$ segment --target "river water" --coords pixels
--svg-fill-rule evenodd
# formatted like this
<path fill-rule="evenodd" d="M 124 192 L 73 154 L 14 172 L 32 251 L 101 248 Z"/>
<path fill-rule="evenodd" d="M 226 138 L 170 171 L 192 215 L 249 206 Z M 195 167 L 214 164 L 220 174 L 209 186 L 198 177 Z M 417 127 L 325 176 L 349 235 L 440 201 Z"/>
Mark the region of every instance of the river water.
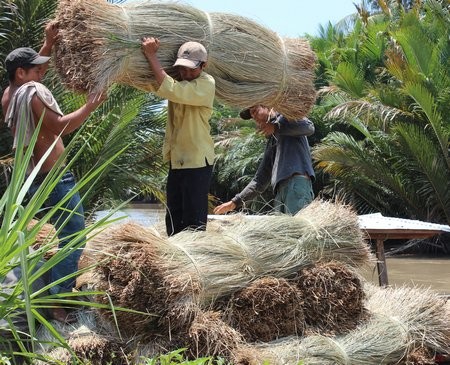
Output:
<path fill-rule="evenodd" d="M 450 297 L 450 258 L 434 258 L 418 255 L 400 255 L 402 256 L 387 257 L 386 261 L 389 285 L 396 286 L 400 286 L 404 285 L 412 287 L 419 287 L 430 288 L 440 294 Z M 163 224 L 164 220 L 164 209 L 161 205 L 149 204 L 137 204 L 124 209 L 114 215 L 114 217 L 124 217 L 124 220 L 130 220 L 144 226 L 151 226 L 157 224 Z M 363 271 L 363 276 L 369 281 L 378 284 L 378 275 L 375 263 L 372 267 Z M 97 217 L 103 217 L 107 212 L 97 212 Z"/>

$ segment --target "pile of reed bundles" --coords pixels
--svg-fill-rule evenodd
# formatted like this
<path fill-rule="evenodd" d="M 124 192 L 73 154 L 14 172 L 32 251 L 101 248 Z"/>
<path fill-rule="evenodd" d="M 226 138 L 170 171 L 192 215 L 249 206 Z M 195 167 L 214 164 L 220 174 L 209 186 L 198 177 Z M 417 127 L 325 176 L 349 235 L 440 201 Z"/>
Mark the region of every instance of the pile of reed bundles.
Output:
<path fill-rule="evenodd" d="M 94 257 L 89 260 L 82 258 L 82 262 L 99 261 L 91 276 L 91 288 L 106 292 L 95 299 L 102 304 L 110 304 L 131 310 L 99 311 L 102 320 L 117 324 L 123 336 L 148 340 L 165 338 L 169 346 L 190 346 L 196 355 L 218 355 L 230 358 L 233 349 L 244 341 L 266 341 L 290 335 L 302 335 L 305 330 L 305 318 L 314 318 L 310 308 L 302 306 L 309 294 L 315 293 L 316 303 L 312 310 L 322 312 L 332 323 L 333 318 L 361 318 L 363 293 L 359 277 L 353 274 L 352 268 L 367 265 L 373 259 L 359 227 L 357 215 L 346 206 L 316 200 L 295 216 L 271 216 L 258 219 L 234 219 L 217 229 L 195 232 L 183 232 L 169 238 L 162 237 L 154 230 L 132 223 L 110 227 L 89 240 L 86 253 Z M 325 286 L 301 279 L 315 266 L 315 273 L 325 272 L 332 277 Z M 205 338 L 223 338 L 224 328 L 228 328 L 227 345 L 212 346 Z M 209 330 L 199 332 L 199 323 Z M 329 292 L 336 292 L 333 300 Z M 192 343 L 185 344 L 186 339 L 191 339 Z"/>
<path fill-rule="evenodd" d="M 119 338 L 141 356 L 151 357 L 165 352 L 186 347 L 188 357 L 220 356 L 235 364 L 260 364 L 267 360 L 272 364 L 350 364 L 421 364 L 436 352 L 450 353 L 450 318 L 443 299 L 427 290 L 397 289 L 383 289 L 366 284 L 356 270 L 372 262 L 372 256 L 359 227 L 357 215 L 348 206 L 322 201 L 315 201 L 294 216 L 272 216 L 253 219 L 240 216 L 226 220 L 220 225 L 215 222 L 204 232 L 183 232 L 169 238 L 158 235 L 157 231 L 132 223 L 109 227 L 89 240 L 88 247 L 102 249 L 94 255 L 99 265 L 93 269 L 91 280 L 93 289 L 105 290 L 106 295 L 97 295 L 96 300 L 103 304 L 111 303 L 118 307 L 113 314 L 104 309 L 98 311 L 99 328 L 107 328 L 109 337 L 117 326 Z"/>
<path fill-rule="evenodd" d="M 59 24 L 60 36 L 55 48 L 55 65 L 63 83 L 72 90 L 83 92 L 104 89 L 114 82 L 129 85 L 152 93 L 158 88 L 155 79 L 141 50 L 141 38 L 145 36 L 157 37 L 162 41 L 158 54 L 164 69 L 172 76 L 176 75 L 173 65 L 179 48 L 185 41 L 196 41 L 202 43 L 208 51 L 208 63 L 206 71 L 216 79 L 216 99 L 228 105 L 245 108 L 259 103 L 272 107 L 290 119 L 298 119 L 307 115 L 315 101 L 314 72 L 316 57 L 306 40 L 299 38 L 282 38 L 274 32 L 244 17 L 226 13 L 207 13 L 180 2 L 141 0 L 118 5 L 108 3 L 104 0 L 60 0 L 55 19 Z"/>
<path fill-rule="evenodd" d="M 236 364 L 260 364 L 267 360 L 271 365 L 301 363 L 306 365 L 383 364 L 434 364 L 433 360 L 435 353 L 450 353 L 450 322 L 449 311 L 445 309 L 445 299 L 426 289 L 402 287 L 396 288 L 380 288 L 372 287 L 366 291 L 368 295 L 366 306 L 371 315 L 367 320 L 363 322 L 355 329 L 345 334 L 333 337 L 318 335 L 314 335 L 301 338 L 288 337 L 281 341 L 256 345 L 245 345 L 235 351 Z"/>

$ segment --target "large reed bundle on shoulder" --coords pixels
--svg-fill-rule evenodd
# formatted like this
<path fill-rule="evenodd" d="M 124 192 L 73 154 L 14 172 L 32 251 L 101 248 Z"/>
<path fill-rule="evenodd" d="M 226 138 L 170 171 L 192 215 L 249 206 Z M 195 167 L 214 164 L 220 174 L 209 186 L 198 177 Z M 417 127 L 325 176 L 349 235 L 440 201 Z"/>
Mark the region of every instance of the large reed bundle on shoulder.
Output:
<path fill-rule="evenodd" d="M 216 79 L 216 97 L 225 104 L 244 108 L 257 104 L 262 104 L 272 107 L 289 118 L 298 119 L 307 115 L 315 100 L 314 75 L 315 55 L 305 39 L 282 39 L 274 32 L 246 18 L 232 14 L 218 13 L 207 13 L 179 2 L 164 2 L 148 0 L 133 1 L 122 5 L 112 5 L 103 0 L 61 0 L 57 12 L 61 36 L 56 46 L 56 67 L 63 83 L 73 90 L 82 91 L 104 88 L 114 82 L 126 84 L 147 91 L 154 91 L 156 87 L 154 77 L 140 49 L 140 39 L 144 36 L 160 37 L 161 45 L 158 54 L 163 66 L 170 75 L 175 76 L 175 71 L 172 66 L 176 58 L 177 51 L 181 44 L 187 41 L 198 41 L 206 47 L 209 57 L 206 71 Z"/>

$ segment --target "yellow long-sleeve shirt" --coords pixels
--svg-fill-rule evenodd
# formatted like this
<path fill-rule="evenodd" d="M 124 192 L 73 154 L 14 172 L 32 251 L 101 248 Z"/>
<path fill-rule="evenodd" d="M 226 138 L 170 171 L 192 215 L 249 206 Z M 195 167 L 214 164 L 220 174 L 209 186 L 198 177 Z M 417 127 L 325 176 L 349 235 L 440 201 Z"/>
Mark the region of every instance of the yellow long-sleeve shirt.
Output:
<path fill-rule="evenodd" d="M 205 72 L 202 72 L 199 77 L 191 81 L 177 81 L 167 75 L 160 86 L 156 93 L 159 96 L 168 100 L 168 118 L 163 149 L 163 153 L 164 161 L 170 161 L 172 169 L 198 168 L 206 166 L 206 161 L 211 166 L 214 161 L 214 144 L 210 132 L 209 120 L 213 111 L 213 103 L 215 95 L 215 82 L 214 78 Z"/>

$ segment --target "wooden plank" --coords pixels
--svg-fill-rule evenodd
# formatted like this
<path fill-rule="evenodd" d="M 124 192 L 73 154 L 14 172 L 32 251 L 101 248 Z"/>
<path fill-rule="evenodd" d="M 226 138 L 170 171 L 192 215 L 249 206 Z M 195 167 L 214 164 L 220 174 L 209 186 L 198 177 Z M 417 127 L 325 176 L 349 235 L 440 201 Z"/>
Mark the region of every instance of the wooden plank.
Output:
<path fill-rule="evenodd" d="M 380 239 L 377 239 L 376 242 L 377 267 L 379 279 L 379 285 L 384 287 L 389 285 L 388 284 L 388 279 L 387 268 L 384 249 L 384 240 Z"/>

